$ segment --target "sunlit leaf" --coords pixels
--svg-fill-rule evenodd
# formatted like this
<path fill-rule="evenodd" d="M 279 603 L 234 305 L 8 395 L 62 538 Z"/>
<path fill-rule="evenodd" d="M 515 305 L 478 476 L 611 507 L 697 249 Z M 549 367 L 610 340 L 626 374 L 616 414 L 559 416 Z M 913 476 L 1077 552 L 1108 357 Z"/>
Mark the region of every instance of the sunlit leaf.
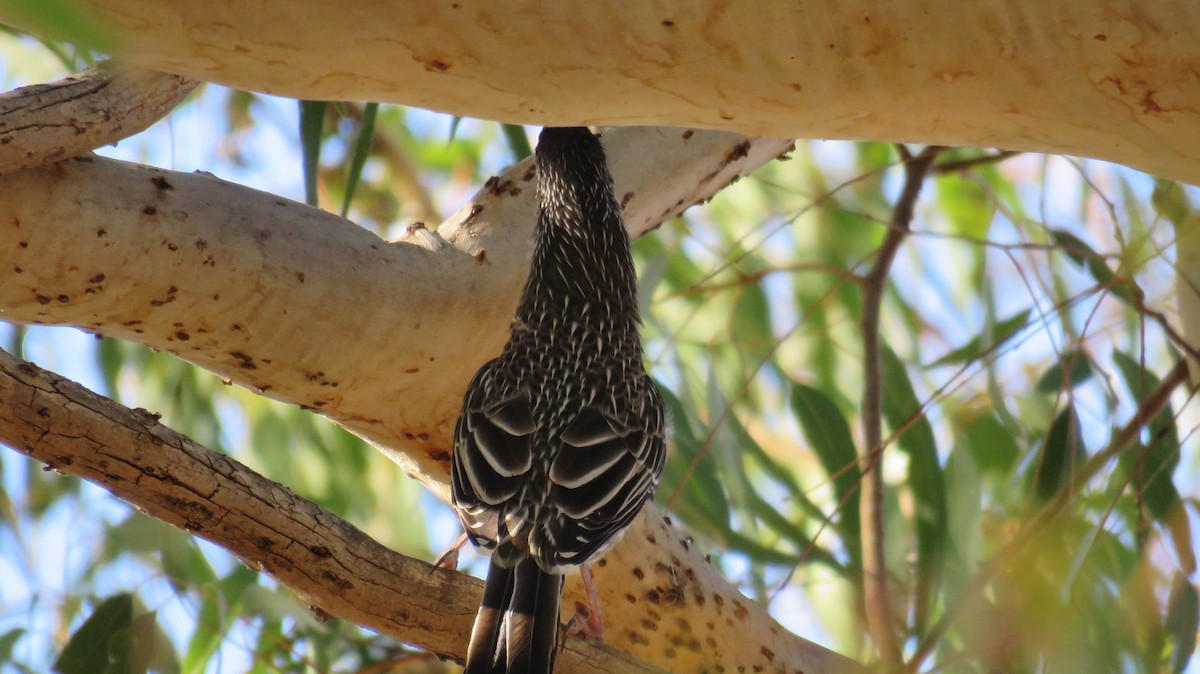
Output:
<path fill-rule="evenodd" d="M 56 39 L 74 43 L 89 48 L 104 52 L 111 52 L 114 46 L 112 36 L 96 19 L 95 14 L 86 10 L 82 4 L 76 0 L 39 0 L 35 3 L 24 0 L 0 0 L 0 10 L 19 19 L 16 23 L 27 25 L 34 34 L 52 36 Z"/>
<path fill-rule="evenodd" d="M 960 583 L 978 566 L 983 550 L 984 537 L 981 529 L 983 489 L 973 453 L 961 442 L 951 452 L 946 464 L 945 472 L 947 515 L 947 537 L 957 561 L 957 576 Z"/>
<path fill-rule="evenodd" d="M 740 286 L 737 300 L 730 318 L 731 337 L 737 348 L 756 362 L 767 355 L 775 341 L 771 328 L 770 309 L 766 296 L 761 286 L 755 282 Z"/>
<path fill-rule="evenodd" d="M 949 174 L 937 179 L 936 184 L 939 210 L 947 217 L 956 234 L 973 239 L 984 239 L 990 227 L 996 211 L 995 203 L 978 182 L 957 174 Z"/>
<path fill-rule="evenodd" d="M 365 105 L 363 111 L 362 118 L 348 169 L 343 205 L 340 213 L 342 217 L 346 217 L 358 185 L 365 164 L 370 155 L 372 144 L 374 140 L 374 130 L 379 104 L 372 102 Z"/>
<path fill-rule="evenodd" d="M 1186 189 L 1179 183 L 1156 178 L 1151 198 L 1151 202 L 1155 210 L 1177 227 L 1185 226 L 1190 218 L 1194 217 L 1194 209 Z"/>
<path fill-rule="evenodd" d="M 314 207 L 318 205 L 318 173 L 325 114 L 329 103 L 322 101 L 299 101 L 299 118 L 303 173 L 306 203 Z"/>

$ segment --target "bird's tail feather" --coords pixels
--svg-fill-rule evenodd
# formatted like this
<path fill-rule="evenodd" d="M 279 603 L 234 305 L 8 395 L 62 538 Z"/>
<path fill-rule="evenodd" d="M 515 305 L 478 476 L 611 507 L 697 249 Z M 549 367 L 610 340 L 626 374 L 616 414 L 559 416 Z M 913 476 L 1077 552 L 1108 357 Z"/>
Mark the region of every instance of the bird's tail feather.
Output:
<path fill-rule="evenodd" d="M 563 575 L 546 573 L 530 558 L 524 558 L 510 568 L 503 568 L 493 560 L 490 565 L 482 602 L 472 633 L 463 674 L 551 674 L 555 660 Z"/>

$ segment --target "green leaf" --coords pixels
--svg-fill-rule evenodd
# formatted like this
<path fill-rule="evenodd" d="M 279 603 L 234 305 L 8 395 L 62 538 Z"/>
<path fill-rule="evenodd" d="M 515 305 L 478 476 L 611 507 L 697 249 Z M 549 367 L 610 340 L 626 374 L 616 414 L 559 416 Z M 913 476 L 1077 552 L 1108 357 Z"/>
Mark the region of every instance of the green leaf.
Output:
<path fill-rule="evenodd" d="M 847 421 L 835 404 L 821 391 L 798 382 L 792 382 L 791 403 L 806 438 L 832 482 L 839 507 L 838 515 L 832 519 L 851 558 L 850 568 L 852 573 L 861 568 L 860 519 L 857 499 L 853 497 L 861 478 L 857 454 Z"/>
<path fill-rule="evenodd" d="M 133 620 L 130 626 L 115 633 L 109 645 L 108 655 L 110 662 L 103 674 L 146 674 L 153 656 L 155 647 L 155 612 L 148 612 Z"/>
<path fill-rule="evenodd" d="M 38 0 L 34 3 L 27 0 L 0 0 L 0 12 L 7 14 L 21 24 L 28 26 L 30 33 L 77 44 L 81 46 L 103 52 L 112 52 L 114 45 L 111 34 L 96 20 L 96 15 L 86 10 L 78 0 Z"/>
<path fill-rule="evenodd" d="M 1177 182 L 1160 179 L 1156 179 L 1151 199 L 1154 209 L 1176 227 L 1186 226 L 1193 213 L 1193 208 L 1185 188 Z"/>
<path fill-rule="evenodd" d="M 658 498 L 665 501 L 678 493 L 671 510 L 701 534 L 723 541 L 730 517 L 729 504 L 713 458 L 707 452 L 700 456 L 701 442 L 689 421 L 692 417 L 681 402 L 669 388 L 659 385 L 669 416 L 673 420 L 675 452 L 668 458 L 660 486 L 656 493 Z"/>
<path fill-rule="evenodd" d="M 163 569 L 177 592 L 196 587 L 212 584 L 217 580 L 216 574 L 192 538 L 185 535 L 178 536 L 166 536 L 161 551 Z"/>
<path fill-rule="evenodd" d="M 361 122 L 350 163 L 342 208 L 340 213 L 342 217 L 346 217 L 360 180 L 362 171 L 370 155 L 374 137 L 374 130 L 379 104 L 371 101 L 364 108 Z"/>
<path fill-rule="evenodd" d="M 323 135 L 325 114 L 329 103 L 322 101 L 299 101 L 299 119 L 303 174 L 307 204 L 314 207 L 318 206 L 318 174 L 321 145 Z"/>
<path fill-rule="evenodd" d="M 973 338 L 965 344 L 951 351 L 926 367 L 934 367 L 968 363 L 978 359 L 1008 341 L 1027 326 L 1032 310 L 1028 309 L 997 322 L 992 328 L 990 339 L 985 339 L 983 334 Z"/>
<path fill-rule="evenodd" d="M 133 599 L 131 594 L 120 594 L 103 601 L 73 634 L 52 666 L 53 670 L 62 674 L 95 674 L 99 672 L 106 672 L 110 663 L 110 646 L 115 636 L 120 632 L 129 628 L 132 623 Z"/>
<path fill-rule="evenodd" d="M 886 421 L 893 432 L 899 432 L 898 447 L 909 456 L 908 480 L 916 505 L 914 516 L 917 539 L 917 579 L 914 627 L 917 634 L 923 634 L 938 587 L 945 561 L 947 510 L 944 478 L 932 426 L 924 414 L 904 365 L 885 343 L 881 349 L 883 376 L 883 410 Z"/>
<path fill-rule="evenodd" d="M 300 604 L 291 590 L 283 590 L 276 588 L 270 588 L 257 583 L 246 587 L 243 597 L 243 613 L 271 621 L 281 621 L 287 619 L 294 621 L 298 629 L 315 629 L 319 624 L 311 612 Z"/>
<path fill-rule="evenodd" d="M 1147 509 L 1155 520 L 1162 521 L 1168 517 L 1172 507 L 1181 497 L 1173 482 L 1175 470 L 1180 460 L 1181 446 L 1174 413 L 1171 405 L 1167 402 L 1146 427 L 1149 432 L 1149 443 L 1138 443 L 1122 454 L 1120 464 L 1129 476 Z M 1142 369 L 1140 363 L 1131 356 L 1118 350 L 1113 350 L 1113 359 L 1128 389 L 1139 406 L 1160 384 L 1159 378 L 1150 371 Z"/>
<path fill-rule="evenodd" d="M 1094 374 L 1089 355 L 1084 351 L 1079 349 L 1073 349 L 1062 354 L 1060 359 L 1045 372 L 1036 384 L 1036 391 L 1044 393 L 1052 393 L 1062 389 L 1078 387 Z"/>
<path fill-rule="evenodd" d="M 730 317 L 731 339 L 740 352 L 757 361 L 761 360 L 769 354 L 775 343 L 775 338 L 771 328 L 770 310 L 767 298 L 760 284 L 754 283 L 740 285 L 737 299 Z"/>
<path fill-rule="evenodd" d="M 715 460 L 718 473 L 722 478 L 722 484 L 734 506 L 733 514 L 742 524 L 741 529 L 750 534 L 756 527 L 755 521 L 747 516 L 748 506 L 747 493 L 752 489 L 745 471 L 745 465 L 742 459 L 741 444 L 734 430 L 736 423 L 734 412 L 721 392 L 716 380 L 715 368 L 709 377 L 707 394 L 708 418 L 718 425 L 713 431 L 708 453 Z"/>
<path fill-rule="evenodd" d="M 1140 306 L 1140 297 L 1135 298 L 1135 294 L 1140 295 L 1140 290 L 1127 279 L 1119 277 L 1112 272 L 1104 258 L 1081 239 L 1068 231 L 1053 228 L 1048 231 L 1057 246 L 1078 266 L 1085 269 L 1099 285 L 1105 287 L 1110 293 L 1134 307 Z"/>
<path fill-rule="evenodd" d="M 947 460 L 945 470 L 947 513 L 947 540 L 956 557 L 960 591 L 962 582 L 978 565 L 983 553 L 983 533 L 981 529 L 982 509 L 982 489 L 979 470 L 967 440 L 962 440 L 952 450 Z"/>
<path fill-rule="evenodd" d="M 1168 601 L 1165 628 L 1174 641 L 1171 656 L 1171 666 L 1173 674 L 1179 674 L 1186 669 L 1196 648 L 1197 631 L 1200 627 L 1200 598 L 1194 585 L 1182 574 L 1176 573 Z"/>
<path fill-rule="evenodd" d="M 986 236 L 996 212 L 995 200 L 978 181 L 959 174 L 948 174 L 938 178 L 936 184 L 939 210 L 950 222 L 955 233 L 975 240 L 983 240 Z"/>
<path fill-rule="evenodd" d="M 182 674 L 204 674 L 211 660 L 223 642 L 226 634 L 241 611 L 243 598 L 246 588 L 257 582 L 258 574 L 244 566 L 239 566 L 218 582 L 216 596 L 210 594 L 203 599 L 195 631 L 189 643 L 181 665 Z"/>
<path fill-rule="evenodd" d="M 514 162 L 520 162 L 533 153 L 524 126 L 519 124 L 501 124 L 502 131 L 508 143 L 514 158 Z"/>
<path fill-rule="evenodd" d="M 1007 476 L 1012 470 L 1021 454 L 1016 440 L 1004 424 L 993 414 L 984 414 L 971 420 L 963 431 L 966 446 L 973 456 L 975 464 L 983 474 L 994 474 L 1000 477 Z"/>
<path fill-rule="evenodd" d="M 1034 494 L 1037 501 L 1043 502 L 1052 499 L 1062 490 L 1069 486 L 1075 473 L 1082 464 L 1082 460 L 1086 455 L 1080 434 L 1078 417 L 1072 403 L 1068 405 L 1054 420 L 1048 431 L 1033 475 L 1034 483 Z"/>
<path fill-rule="evenodd" d="M 12 653 L 16 644 L 27 631 L 25 628 L 15 628 L 0 635 L 0 663 L 6 663 L 12 661 Z"/>

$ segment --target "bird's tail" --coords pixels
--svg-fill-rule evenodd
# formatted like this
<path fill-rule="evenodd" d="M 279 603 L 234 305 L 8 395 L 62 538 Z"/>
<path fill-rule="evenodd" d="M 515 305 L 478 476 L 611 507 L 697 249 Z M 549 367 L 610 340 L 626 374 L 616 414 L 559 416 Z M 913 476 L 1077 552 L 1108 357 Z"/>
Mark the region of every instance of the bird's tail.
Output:
<path fill-rule="evenodd" d="M 494 558 L 490 565 L 482 601 L 472 632 L 463 674 L 551 674 L 556 650 L 563 576 L 544 572 L 532 558 L 525 557 L 510 568 L 500 567 Z"/>

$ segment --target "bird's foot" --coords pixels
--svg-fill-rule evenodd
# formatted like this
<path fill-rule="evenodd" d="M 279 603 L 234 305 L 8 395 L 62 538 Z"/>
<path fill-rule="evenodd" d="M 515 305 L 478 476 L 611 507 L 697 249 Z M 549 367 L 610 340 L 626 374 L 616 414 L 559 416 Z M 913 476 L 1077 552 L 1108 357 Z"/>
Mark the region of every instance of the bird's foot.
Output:
<path fill-rule="evenodd" d="M 587 599 L 587 606 L 576 614 L 567 624 L 566 629 L 568 635 L 583 634 L 599 641 L 603 641 L 604 631 L 602 612 L 599 599 L 589 565 L 585 563 L 580 566 L 581 575 Z"/>
<path fill-rule="evenodd" d="M 433 564 L 434 568 L 441 568 L 453 571 L 458 569 L 459 554 L 461 549 L 468 540 L 468 536 L 464 533 L 448 548 L 435 560 Z"/>

